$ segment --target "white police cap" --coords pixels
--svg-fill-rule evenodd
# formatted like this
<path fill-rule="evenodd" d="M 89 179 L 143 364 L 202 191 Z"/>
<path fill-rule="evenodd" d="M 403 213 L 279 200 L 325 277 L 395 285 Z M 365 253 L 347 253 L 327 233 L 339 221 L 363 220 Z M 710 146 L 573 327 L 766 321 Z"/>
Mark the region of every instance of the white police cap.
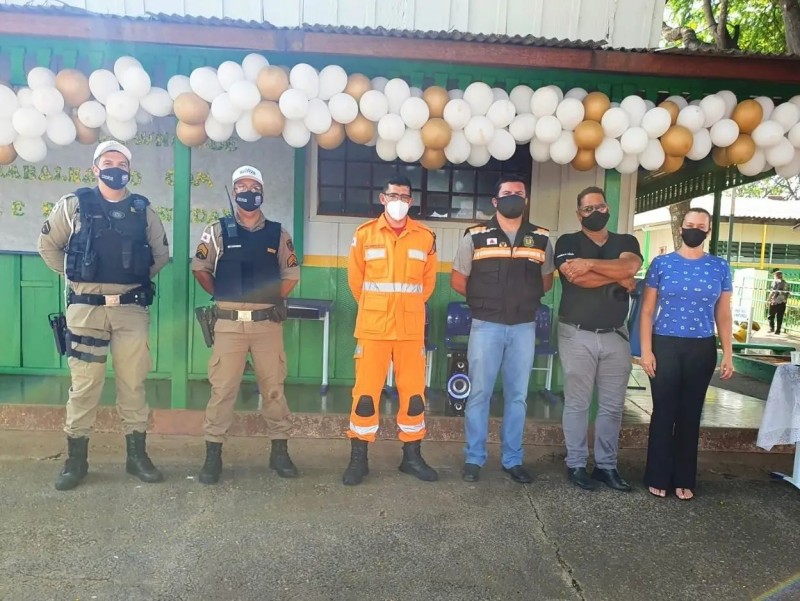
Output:
<path fill-rule="evenodd" d="M 233 172 L 232 179 L 232 184 L 235 184 L 239 180 L 245 178 L 254 179 L 263 185 L 263 180 L 261 172 L 257 169 L 248 165 L 240 167 Z"/>

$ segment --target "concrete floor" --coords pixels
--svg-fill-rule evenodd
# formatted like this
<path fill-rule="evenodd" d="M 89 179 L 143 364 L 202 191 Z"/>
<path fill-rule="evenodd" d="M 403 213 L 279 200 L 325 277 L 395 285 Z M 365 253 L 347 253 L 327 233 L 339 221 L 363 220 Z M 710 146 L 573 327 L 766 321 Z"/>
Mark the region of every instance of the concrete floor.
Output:
<path fill-rule="evenodd" d="M 800 573 L 800 491 L 768 479 L 768 469 L 790 470 L 792 456 L 703 454 L 696 500 L 689 502 L 651 497 L 640 487 L 625 495 L 605 489 L 587 494 L 565 483 L 561 449 L 528 448 L 528 463 L 537 476 L 532 486 L 520 486 L 501 475 L 495 446 L 479 483 L 467 485 L 460 480 L 461 445 L 427 442 L 424 455 L 441 473 L 440 483 L 423 483 L 398 472 L 399 443 L 387 442 L 371 446 L 371 475 L 362 487 L 344 488 L 339 479 L 348 455 L 344 440 L 296 440 L 290 445 L 302 478 L 284 481 L 265 469 L 264 440 L 235 438 L 226 444 L 224 481 L 216 487 L 201 487 L 194 478 L 202 460 L 202 439 L 181 437 L 151 437 L 151 455 L 167 476 L 166 483 L 146 486 L 124 473 L 121 436 L 94 435 L 90 452 L 90 474 L 79 489 L 59 494 L 51 484 L 62 463 L 63 439 L 58 433 L 0 431 L 0 600 L 76 600 L 418 600 L 751 600 Z M 621 470 L 637 485 L 643 472 L 643 452 L 629 451 L 621 456 Z M 788 589 L 768 599 L 799 599 L 800 589 Z"/>

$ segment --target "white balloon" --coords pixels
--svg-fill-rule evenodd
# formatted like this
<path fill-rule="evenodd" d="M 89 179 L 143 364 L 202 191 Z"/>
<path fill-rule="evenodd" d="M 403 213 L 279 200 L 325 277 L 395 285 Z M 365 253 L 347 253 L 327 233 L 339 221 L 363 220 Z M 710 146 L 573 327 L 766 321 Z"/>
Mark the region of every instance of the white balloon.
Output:
<path fill-rule="evenodd" d="M 549 146 L 549 156 L 556 164 L 563 165 L 569 164 L 573 160 L 577 154 L 578 148 L 574 140 L 574 134 L 570 131 L 563 131 L 555 142 Z"/>
<path fill-rule="evenodd" d="M 235 125 L 236 132 L 240 139 L 246 142 L 254 142 L 258 140 L 262 137 L 254 127 L 252 117 L 252 111 L 245 111 Z"/>
<path fill-rule="evenodd" d="M 695 106 L 700 104 L 701 100 L 697 99 L 695 99 L 689 102 L 690 107 L 691 106 Z"/>
<path fill-rule="evenodd" d="M 33 107 L 43 114 L 47 116 L 62 112 L 65 104 L 63 96 L 56 88 L 50 87 L 41 87 L 33 89 L 32 95 L 33 103 Z"/>
<path fill-rule="evenodd" d="M 762 121 L 770 119 L 772 113 L 775 107 L 774 101 L 770 98 L 765 96 L 760 96 L 753 99 L 760 104 L 763 110 L 763 114 Z"/>
<path fill-rule="evenodd" d="M 747 176 L 753 176 L 757 175 L 763 171 L 766 165 L 766 159 L 763 149 L 757 148 L 749 161 L 737 165 L 739 172 Z"/>
<path fill-rule="evenodd" d="M 142 65 L 138 60 L 131 56 L 122 56 L 115 61 L 113 68 L 114 75 L 120 81 L 124 73 L 131 69 L 136 68 L 143 69 Z"/>
<path fill-rule="evenodd" d="M 560 101 L 559 96 L 553 86 L 546 86 L 535 91 L 531 99 L 531 112 L 537 117 L 551 116 L 555 113 Z"/>
<path fill-rule="evenodd" d="M 460 164 L 466 162 L 471 152 L 471 146 L 465 136 L 463 131 L 453 131 L 450 142 L 445 148 L 444 151 L 446 157 L 449 162 L 453 164 Z"/>
<path fill-rule="evenodd" d="M 481 167 L 487 164 L 491 158 L 491 155 L 488 150 L 487 147 L 479 145 L 473 145 L 467 160 L 468 164 L 474 167 Z"/>
<path fill-rule="evenodd" d="M 713 145 L 720 147 L 726 147 L 732 144 L 737 138 L 739 134 L 739 128 L 736 122 L 727 118 L 723 118 L 713 125 L 710 130 L 710 135 Z"/>
<path fill-rule="evenodd" d="M 106 103 L 106 109 L 108 117 L 123 122 L 133 120 L 139 108 L 139 100 L 132 93 L 123 90 L 111 93 L 108 97 Z"/>
<path fill-rule="evenodd" d="M 373 135 L 372 139 L 365 144 L 365 146 L 370 147 L 374 147 L 376 146 L 378 141 L 378 136 L 376 131 Z"/>
<path fill-rule="evenodd" d="M 234 127 L 235 127 L 234 123 L 222 123 L 215 118 L 213 114 L 209 114 L 205 123 L 205 130 L 208 137 L 210 139 L 217 142 L 225 142 L 233 135 Z"/>
<path fill-rule="evenodd" d="M 620 142 L 614 138 L 606 137 L 603 141 L 595 150 L 595 158 L 597 165 L 604 169 L 614 169 L 622 162 L 624 155 Z"/>
<path fill-rule="evenodd" d="M 537 119 L 532 113 L 524 113 L 523 114 L 517 115 L 509 126 L 509 131 L 514 138 L 519 143 L 529 143 L 535 134 L 535 130 Z"/>
<path fill-rule="evenodd" d="M 795 151 L 794 154 L 793 159 L 784 165 L 776 166 L 776 174 L 785 178 L 790 178 L 800 174 L 800 151 Z"/>
<path fill-rule="evenodd" d="M 644 152 L 648 146 L 649 137 L 646 131 L 640 127 L 631 127 L 624 132 L 620 139 L 621 147 L 624 153 L 629 154 L 638 155 Z"/>
<path fill-rule="evenodd" d="M 33 107 L 33 91 L 27 87 L 23 87 L 18 89 L 17 93 L 18 107 Z"/>
<path fill-rule="evenodd" d="M 429 109 L 423 98 L 412 97 L 406 99 L 400 108 L 400 116 L 409 128 L 415 129 L 419 129 L 429 120 Z"/>
<path fill-rule="evenodd" d="M 261 95 L 256 85 L 248 80 L 244 79 L 233 83 L 228 93 L 233 104 L 237 108 L 242 111 L 251 111 L 258 105 L 261 100 Z"/>
<path fill-rule="evenodd" d="M 585 111 L 584 107 L 581 101 L 573 97 L 565 97 L 559 104 L 556 110 L 555 115 L 562 125 L 563 130 L 568 131 L 573 131 L 578 124 L 584 119 Z"/>
<path fill-rule="evenodd" d="M 398 78 L 387 81 L 383 91 L 388 101 L 388 111 L 399 115 L 401 107 L 406 100 L 411 97 L 411 90 L 408 84 L 405 80 Z"/>
<path fill-rule="evenodd" d="M 192 91 L 189 77 L 182 75 L 173 75 L 168 81 L 167 90 L 171 98 L 174 100 L 181 94 Z"/>
<path fill-rule="evenodd" d="M 620 103 L 618 102 L 610 102 L 610 108 L 618 108 L 620 107 Z"/>
<path fill-rule="evenodd" d="M 560 87 L 550 84 L 552 85 L 546 86 L 548 87 L 555 91 L 558 97 L 559 104 L 564 98 L 564 92 L 562 91 Z"/>
<path fill-rule="evenodd" d="M 29 138 L 39 138 L 45 134 L 47 127 L 47 121 L 44 115 L 32 107 L 21 107 L 16 110 L 12 116 L 12 125 L 20 137 Z"/>
<path fill-rule="evenodd" d="M 650 139 L 645 149 L 639 157 L 640 164 L 645 170 L 652 171 L 660 169 L 664 162 L 666 157 L 659 140 Z"/>
<path fill-rule="evenodd" d="M 573 98 L 582 101 L 588 95 L 588 91 L 580 87 L 576 87 L 569 90 L 564 94 L 564 98 Z"/>
<path fill-rule="evenodd" d="M 0 119 L 6 118 L 10 118 L 15 110 L 19 107 L 19 102 L 16 95 L 12 89 L 0 83 Z"/>
<path fill-rule="evenodd" d="M 254 82 L 256 81 L 261 70 L 270 65 L 269 61 L 262 55 L 255 53 L 250 53 L 242 60 L 242 67 L 245 78 L 249 81 Z"/>
<path fill-rule="evenodd" d="M 673 95 L 666 98 L 665 101 L 669 101 L 675 103 L 680 110 L 688 106 L 688 102 L 683 96 L 679 95 Z"/>
<path fill-rule="evenodd" d="M 550 145 L 536 138 L 534 138 L 531 142 L 529 149 L 532 157 L 536 162 L 546 162 L 551 159 L 550 152 Z"/>
<path fill-rule="evenodd" d="M 105 107 L 96 100 L 92 100 L 82 103 L 77 112 L 78 118 L 83 125 L 90 128 L 99 128 L 105 121 L 107 116 Z"/>
<path fill-rule="evenodd" d="M 296 89 L 290 88 L 283 92 L 279 99 L 279 108 L 282 114 L 289 120 L 300 120 L 301 123 L 307 113 L 309 101 L 307 96 L 301 91 Z M 299 128 L 295 127 L 290 130 L 291 134 L 296 134 Z"/>
<path fill-rule="evenodd" d="M 699 105 L 705 116 L 703 126 L 708 129 L 721 119 L 724 118 L 727 107 L 725 100 L 718 94 L 712 94 L 705 97 L 701 100 Z"/>
<path fill-rule="evenodd" d="M 509 100 L 509 94 L 503 89 L 495 86 L 492 90 L 494 102 L 501 100 Z"/>
<path fill-rule="evenodd" d="M 65 113 L 61 112 L 47 117 L 47 137 L 55 144 L 59 146 L 66 146 L 75 141 L 77 131 L 74 123 L 70 117 Z"/>
<path fill-rule="evenodd" d="M 111 94 L 120 90 L 119 82 L 112 72 L 104 69 L 100 69 L 92 72 L 89 77 L 89 84 L 90 90 L 95 99 L 101 103 L 106 104 L 108 98 Z"/>
<path fill-rule="evenodd" d="M 736 96 L 732 91 L 728 90 L 721 90 L 715 94 L 722 99 L 725 104 L 725 111 L 722 118 L 730 118 L 738 102 Z"/>
<path fill-rule="evenodd" d="M 105 126 L 106 125 L 111 136 L 121 141 L 126 141 L 135 137 L 138 130 L 138 126 L 134 117 L 128 120 L 118 120 L 108 115 Z"/>
<path fill-rule="evenodd" d="M 397 151 L 397 141 L 387 140 L 379 137 L 375 147 L 377 155 L 384 161 L 392 161 L 396 160 L 398 156 Z"/>
<path fill-rule="evenodd" d="M 19 136 L 13 143 L 14 148 L 20 158 L 25 161 L 30 162 L 40 162 L 47 156 L 47 147 L 44 141 L 41 137 L 31 137 Z"/>
<path fill-rule="evenodd" d="M 340 93 L 333 96 L 330 100 L 328 105 L 332 118 L 336 121 L 342 124 L 349 124 L 357 118 L 359 110 L 358 102 L 351 96 L 345 93 Z"/>
<path fill-rule="evenodd" d="M 685 127 L 694 133 L 702 129 L 706 118 L 704 111 L 697 105 L 690 105 L 680 110 L 676 123 L 676 124 Z"/>
<path fill-rule="evenodd" d="M 323 100 L 328 100 L 335 95 L 344 91 L 348 82 L 348 75 L 342 67 L 337 65 L 328 65 L 321 70 L 319 76 L 319 97 Z"/>
<path fill-rule="evenodd" d="M 134 118 L 138 125 L 150 125 L 153 121 L 153 116 L 145 110 L 140 106 Z"/>
<path fill-rule="evenodd" d="M 471 108 L 466 100 L 456 98 L 449 101 L 445 106 L 443 113 L 443 118 L 451 127 L 455 131 L 462 130 L 467 124 L 472 116 Z"/>
<path fill-rule="evenodd" d="M 509 100 L 505 99 L 497 99 L 490 107 L 486 115 L 489 120 L 494 124 L 496 128 L 505 128 L 512 122 L 516 114 L 516 110 L 513 103 Z"/>
<path fill-rule="evenodd" d="M 413 97 L 422 98 L 424 93 L 422 89 L 417 87 L 412 86 L 410 89 L 410 96 Z"/>
<path fill-rule="evenodd" d="M 424 144 L 422 140 L 420 130 L 414 129 L 408 129 L 397 143 L 396 150 L 398 156 L 403 162 L 412 163 L 418 161 L 422 156 L 424 152 Z"/>
<path fill-rule="evenodd" d="M 377 127 L 377 132 L 380 138 L 389 142 L 395 143 L 401 139 L 405 132 L 406 126 L 404 122 L 400 116 L 392 113 L 388 113 L 379 120 Z"/>
<path fill-rule="evenodd" d="M 620 104 L 620 108 L 623 109 L 629 118 L 630 126 L 637 127 L 641 125 L 643 118 L 647 111 L 647 106 L 643 98 L 637 95 L 630 95 L 623 99 Z"/>
<path fill-rule="evenodd" d="M 306 146 L 310 140 L 311 136 L 311 133 L 305 125 L 302 119 L 293 120 L 287 119 L 285 123 L 282 135 L 284 139 L 291 147 L 298 148 Z"/>
<path fill-rule="evenodd" d="M 230 91 L 233 85 L 237 82 L 245 80 L 245 76 L 243 68 L 240 64 L 232 61 L 225 61 L 220 64 L 217 70 L 217 76 L 224 91 Z"/>
<path fill-rule="evenodd" d="M 535 137 L 545 143 L 550 144 L 556 141 L 562 132 L 561 122 L 554 115 L 546 115 L 537 119 L 535 131 Z"/>
<path fill-rule="evenodd" d="M 385 87 L 388 82 L 387 78 L 381 76 L 371 79 L 371 85 L 372 89 L 382 92 L 384 92 Z"/>
<path fill-rule="evenodd" d="M 485 115 L 494 100 L 494 96 L 491 88 L 486 84 L 482 82 L 473 82 L 465 89 L 463 98 L 469 105 L 473 116 Z"/>
<path fill-rule="evenodd" d="M 154 117 L 166 117 L 172 113 L 173 101 L 166 89 L 152 86 L 150 92 L 141 99 L 140 103 L 141 107 Z"/>
<path fill-rule="evenodd" d="M 129 68 L 122 72 L 119 81 L 122 89 L 129 92 L 139 99 L 143 97 L 151 90 L 151 79 L 147 72 L 141 68 Z"/>
<path fill-rule="evenodd" d="M 789 99 L 789 102 L 796 105 L 796 106 L 800 107 L 800 94 L 798 94 Z"/>
<path fill-rule="evenodd" d="M 790 129 L 787 135 L 787 138 L 794 147 L 800 149 L 800 122 Z"/>
<path fill-rule="evenodd" d="M 655 103 L 649 99 L 645 99 L 645 104 L 648 111 L 656 107 Z M 627 160 L 627 156 L 626 159 L 623 159 L 623 163 Z M 638 163 L 638 158 L 637 161 Z"/>
<path fill-rule="evenodd" d="M 781 137 L 778 143 L 767 148 L 766 147 L 765 154 L 766 160 L 773 166 L 777 168 L 786 165 L 793 160 L 795 152 L 793 145 L 786 138 Z"/>
<path fill-rule="evenodd" d="M 212 102 L 215 98 L 224 92 L 218 78 L 216 70 L 211 67 L 206 66 L 194 69 L 190 76 L 190 85 L 193 91 L 199 96 L 208 102 Z"/>
<path fill-rule="evenodd" d="M 518 85 L 512 89 L 509 95 L 509 100 L 514 104 L 517 114 L 530 113 L 531 111 L 531 100 L 533 93 L 533 89 L 526 85 Z"/>
<path fill-rule="evenodd" d="M 783 137 L 784 132 L 782 126 L 778 123 L 767 119 L 757 126 L 752 133 L 752 138 L 756 145 L 763 148 L 768 148 L 778 144 Z M 768 156 L 767 160 L 774 165 Z"/>
<path fill-rule="evenodd" d="M 788 132 L 792 127 L 800 121 L 800 106 L 794 104 L 790 102 L 786 102 L 776 106 L 770 118 L 769 119 L 778 123 L 782 126 L 784 133 Z"/>
<path fill-rule="evenodd" d="M 323 100 L 316 98 L 309 102 L 308 112 L 304 119 L 304 123 L 311 133 L 316 134 L 322 134 L 328 131 L 332 124 L 332 119 L 327 105 Z"/>
<path fill-rule="evenodd" d="M 500 161 L 504 161 L 510 159 L 514 154 L 516 150 L 516 143 L 512 135 L 505 129 L 497 129 L 491 141 L 486 147 L 492 157 Z"/>
<path fill-rule="evenodd" d="M 18 134 L 17 133 L 13 126 L 10 118 L 0 117 L 0 146 L 5 146 L 13 143 Z"/>
<path fill-rule="evenodd" d="M 299 63 L 292 68 L 289 75 L 289 79 L 291 87 L 304 93 L 308 99 L 316 98 L 319 94 L 319 76 L 316 70 L 311 65 L 304 63 Z"/>
<path fill-rule="evenodd" d="M 708 129 L 702 128 L 693 134 L 693 144 L 686 157 L 692 160 L 698 161 L 703 159 L 711 152 L 712 146 L 711 136 Z"/>
<path fill-rule="evenodd" d="M 453 89 L 448 91 L 448 95 L 451 100 L 454 99 L 463 99 L 464 93 L 462 90 L 458 89 Z"/>
<path fill-rule="evenodd" d="M 619 106 L 618 108 L 609 108 L 603 115 L 601 119 L 601 123 L 605 136 L 609 138 L 619 138 L 631 125 L 629 113 Z"/>
<path fill-rule="evenodd" d="M 35 67 L 28 72 L 27 81 L 28 87 L 33 90 L 40 88 L 55 88 L 55 73 L 50 69 L 43 67 Z"/>
<path fill-rule="evenodd" d="M 638 171 L 639 165 L 639 159 L 637 155 L 624 154 L 622 161 L 617 165 L 616 170 L 621 174 L 630 174 L 634 173 Z"/>
<path fill-rule="evenodd" d="M 389 110 L 389 104 L 387 96 L 383 93 L 376 90 L 369 90 L 363 94 L 359 102 L 359 106 L 362 114 L 371 121 L 376 122 L 380 120 Z"/>
<path fill-rule="evenodd" d="M 490 120 L 486 116 L 478 115 L 472 117 L 464 129 L 464 133 L 468 141 L 474 146 L 486 146 L 492 139 L 495 135 L 496 129 Z"/>
<path fill-rule="evenodd" d="M 234 105 L 228 92 L 223 92 L 212 101 L 210 111 L 216 121 L 222 124 L 234 124 L 240 118 L 243 111 Z"/>

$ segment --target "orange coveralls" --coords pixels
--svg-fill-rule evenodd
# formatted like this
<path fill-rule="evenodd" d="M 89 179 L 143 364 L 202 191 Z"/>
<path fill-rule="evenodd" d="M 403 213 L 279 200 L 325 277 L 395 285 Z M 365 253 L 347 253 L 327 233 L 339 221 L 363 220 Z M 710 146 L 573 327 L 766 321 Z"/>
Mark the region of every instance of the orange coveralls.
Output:
<path fill-rule="evenodd" d="M 434 291 L 437 268 L 435 234 L 425 226 L 408 218 L 405 229 L 398 236 L 383 216 L 365 223 L 357 229 L 351 246 L 348 263 L 348 284 L 359 306 L 354 335 L 357 340 L 355 355 L 355 382 L 348 437 L 373 442 L 379 426 L 379 403 L 389 366 L 393 362 L 399 401 L 397 420 L 400 441 L 407 442 L 422 440 L 425 435 L 425 346 L 424 342 L 425 304 Z"/>

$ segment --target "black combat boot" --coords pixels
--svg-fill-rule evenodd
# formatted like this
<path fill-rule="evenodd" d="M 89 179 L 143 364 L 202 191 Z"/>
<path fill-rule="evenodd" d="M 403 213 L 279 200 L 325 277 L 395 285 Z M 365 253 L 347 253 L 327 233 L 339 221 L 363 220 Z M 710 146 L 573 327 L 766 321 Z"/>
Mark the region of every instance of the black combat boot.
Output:
<path fill-rule="evenodd" d="M 403 451 L 403 458 L 399 468 L 400 471 L 414 476 L 423 481 L 438 481 L 438 473 L 426 463 L 421 454 L 421 441 L 404 442 Z"/>
<path fill-rule="evenodd" d="M 220 478 L 222 470 L 222 443 L 219 443 L 206 441 L 206 457 L 198 478 L 199 482 L 203 484 L 217 484 Z"/>
<path fill-rule="evenodd" d="M 136 476 L 142 481 L 148 483 L 154 483 L 163 481 L 163 476 L 159 470 L 154 466 L 146 452 L 146 432 L 134 432 L 131 434 L 126 435 L 127 458 L 126 465 L 126 469 L 127 473 Z"/>
<path fill-rule="evenodd" d="M 55 483 L 56 490 L 63 491 L 69 490 L 75 488 L 87 474 L 88 470 L 88 444 L 89 440 L 87 437 L 73 438 L 67 437 L 68 449 L 68 455 L 61 473 L 58 477 Z"/>
<path fill-rule="evenodd" d="M 288 441 L 285 439 L 277 439 L 272 441 L 269 462 L 269 467 L 277 472 L 278 475 L 283 478 L 292 478 L 297 476 L 298 472 L 288 453 Z"/>
<path fill-rule="evenodd" d="M 343 485 L 353 486 L 360 484 L 365 476 L 369 474 L 368 461 L 368 442 L 354 438 L 351 441 L 351 455 L 349 464 L 343 475 Z"/>

